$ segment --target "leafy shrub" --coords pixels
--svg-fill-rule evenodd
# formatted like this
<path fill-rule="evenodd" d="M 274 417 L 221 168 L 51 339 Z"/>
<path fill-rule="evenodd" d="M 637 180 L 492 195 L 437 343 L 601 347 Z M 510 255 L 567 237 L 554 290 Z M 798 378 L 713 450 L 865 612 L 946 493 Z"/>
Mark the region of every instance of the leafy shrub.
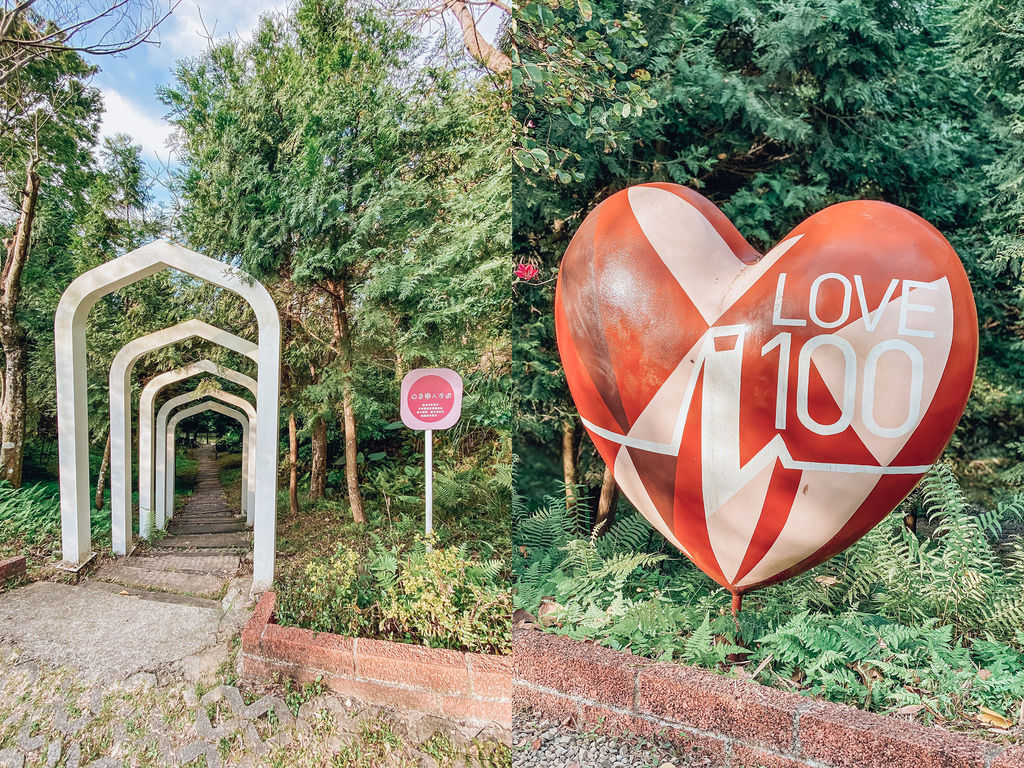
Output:
<path fill-rule="evenodd" d="M 17 490 L 5 482 L 0 482 L 0 550 L 14 552 L 25 550 L 36 555 L 41 548 L 54 554 L 59 551 L 61 541 L 59 496 L 55 491 L 55 484 L 26 485 Z M 92 537 L 98 548 L 105 539 L 109 543 L 111 528 L 111 518 L 109 509 L 97 510 L 90 505 Z"/>
<path fill-rule="evenodd" d="M 637 513 L 622 515 L 603 537 L 586 533 L 583 513 L 559 495 L 532 513 L 517 498 L 515 508 L 523 556 L 516 563 L 515 605 L 537 613 L 544 603 L 548 630 L 653 658 L 682 661 L 714 670 L 755 670 L 758 681 L 880 711 L 911 705 L 921 706 L 924 719 L 961 717 L 982 706 L 1007 714 L 1015 711 L 1024 695 L 1024 551 L 1019 537 L 1003 537 L 1004 528 L 1021 519 L 1024 502 L 1015 496 L 986 511 L 969 507 L 950 470 L 942 465 L 924 480 L 919 491 L 898 510 L 845 552 L 803 575 L 747 595 L 737 620 L 730 613 L 731 596 L 679 554 Z M 911 533 L 902 521 L 907 512 L 919 513 L 921 533 Z"/>
<path fill-rule="evenodd" d="M 176 492 L 185 492 L 193 490 L 198 480 L 198 474 L 199 464 L 197 459 L 192 455 L 188 449 L 180 449 L 176 455 L 175 474 L 175 484 Z"/>
<path fill-rule="evenodd" d="M 922 705 L 930 715 L 945 718 L 973 716 L 980 705 L 1012 716 L 1024 694 L 1024 655 L 1010 645 L 981 639 L 961 643 L 954 638 L 953 628 L 930 618 L 915 628 L 874 615 L 848 611 L 836 617 L 805 612 L 793 616 L 772 632 L 758 637 L 749 662 L 759 666 L 761 661 L 771 660 L 757 677 L 762 683 L 777 684 L 781 680 L 796 681 L 810 694 L 880 710 L 905 706 Z M 1024 630 L 1017 634 L 1016 645 L 1024 644 Z"/>
<path fill-rule="evenodd" d="M 365 558 L 342 546 L 332 557 L 313 559 L 303 570 L 279 583 L 277 615 L 280 623 L 347 635 L 357 635 L 444 648 L 489 653 L 510 653 L 511 596 L 499 578 L 504 567 L 500 560 L 480 561 L 469 556 L 467 546 L 434 547 L 420 537 L 408 550 L 378 546 Z"/>
<path fill-rule="evenodd" d="M 17 489 L 3 481 L 0 485 L 0 539 L 7 540 L 19 538 L 29 545 L 39 544 L 49 537 L 59 533 L 60 520 L 59 497 L 51 492 L 44 485 L 28 486 Z"/>

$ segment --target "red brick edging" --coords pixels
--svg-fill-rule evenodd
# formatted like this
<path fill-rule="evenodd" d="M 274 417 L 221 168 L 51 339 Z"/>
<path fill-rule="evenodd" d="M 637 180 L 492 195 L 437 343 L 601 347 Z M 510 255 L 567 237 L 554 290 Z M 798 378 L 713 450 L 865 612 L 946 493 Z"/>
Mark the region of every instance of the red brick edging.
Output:
<path fill-rule="evenodd" d="M 0 561 L 0 585 L 12 579 L 23 577 L 27 574 L 27 560 L 25 556 L 18 556 Z"/>
<path fill-rule="evenodd" d="M 1024 746 L 1005 747 L 933 727 L 826 702 L 675 663 L 658 663 L 625 653 L 537 631 L 517 631 L 513 641 L 514 679 L 513 698 L 515 707 L 562 720 L 572 715 L 579 729 L 632 734 L 667 740 L 727 768 L 1024 768 Z"/>
<path fill-rule="evenodd" d="M 332 690 L 365 703 L 390 706 L 482 726 L 493 725 L 510 729 L 512 717 L 512 663 L 510 658 L 429 648 L 407 644 L 348 637 L 273 624 L 274 592 L 263 594 L 242 632 L 242 674 L 249 677 L 269 678 L 280 675 L 302 683 L 313 682 L 319 675 L 323 684 Z"/>

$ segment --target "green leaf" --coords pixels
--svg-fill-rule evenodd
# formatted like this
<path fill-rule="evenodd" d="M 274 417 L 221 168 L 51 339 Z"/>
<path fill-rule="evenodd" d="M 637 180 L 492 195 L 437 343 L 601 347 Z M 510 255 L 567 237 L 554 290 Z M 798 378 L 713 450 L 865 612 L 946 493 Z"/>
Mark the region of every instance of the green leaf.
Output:
<path fill-rule="evenodd" d="M 546 151 L 540 148 L 531 149 L 531 153 L 543 167 L 550 163 L 549 157 Z"/>
<path fill-rule="evenodd" d="M 533 170 L 538 168 L 538 164 L 537 160 L 531 151 L 523 150 L 521 149 L 516 151 L 515 156 L 516 161 L 526 169 Z"/>

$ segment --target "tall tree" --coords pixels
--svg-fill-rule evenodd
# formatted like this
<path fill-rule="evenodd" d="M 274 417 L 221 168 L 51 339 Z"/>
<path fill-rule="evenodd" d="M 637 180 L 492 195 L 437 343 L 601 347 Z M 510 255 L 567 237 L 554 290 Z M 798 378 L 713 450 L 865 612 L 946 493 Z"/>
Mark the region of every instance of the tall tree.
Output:
<path fill-rule="evenodd" d="M 19 316 L 22 276 L 32 248 L 33 230 L 41 199 L 52 186 L 61 195 L 64 187 L 84 186 L 84 169 L 89 169 L 101 108 L 98 92 L 87 83 L 94 70 L 75 52 L 57 47 L 23 65 L 0 85 L 0 170 L 5 196 L 17 206 L 13 225 L 4 241 L 4 261 L 0 279 L 0 344 L 4 354 L 3 398 L 0 402 L 0 477 L 17 487 L 21 485 L 26 420 L 26 377 L 29 364 L 25 330 Z M 27 22 L 13 25 L 9 34 L 21 35 L 34 28 Z"/>
<path fill-rule="evenodd" d="M 149 202 L 148 177 L 139 147 L 127 135 L 118 134 L 104 139 L 100 147 L 99 163 L 85 192 L 85 203 L 69 248 L 77 272 L 84 271 L 138 247 L 149 236 L 157 234 L 161 227 L 160 222 L 147 216 L 146 209 Z M 124 318 L 118 310 L 119 300 L 115 297 L 99 303 L 93 325 L 106 338 L 124 342 L 133 329 L 125 327 Z M 110 461 L 110 432 L 106 417 L 107 411 L 101 402 L 91 411 L 97 422 L 95 431 L 105 443 L 96 483 L 95 506 L 102 509 L 104 498 L 104 488 Z M 98 346 L 94 337 L 91 351 L 107 369 L 117 348 L 108 344 L 108 350 L 97 355 Z"/>
<path fill-rule="evenodd" d="M 470 386 L 492 398 L 495 408 L 483 416 L 488 430 L 508 421 L 507 396 L 499 392 L 496 371 L 511 365 L 502 352 L 500 316 L 508 301 L 509 195 L 507 110 L 497 89 L 460 71 L 438 66 L 401 17 L 382 15 L 368 1 L 306 0 L 286 18 L 265 19 L 251 42 L 231 42 L 179 67 L 175 86 L 163 92 L 180 132 L 183 155 L 181 230 L 185 238 L 224 258 L 239 258 L 246 268 L 274 286 L 290 335 L 285 351 L 291 405 L 297 409 L 296 437 L 312 442 L 311 497 L 319 495 L 323 476 L 343 476 L 354 520 L 364 519 L 362 488 L 369 455 L 380 461 L 387 451 L 364 451 L 368 442 L 400 444 L 386 427 L 394 418 L 401 376 L 416 364 L 464 364 Z M 330 443 L 340 431 L 343 454 L 332 461 Z"/>
<path fill-rule="evenodd" d="M 120 54 L 146 42 L 153 42 L 156 29 L 173 11 L 182 0 L 170 0 L 165 4 L 159 0 L 53 0 L 46 4 L 46 16 L 36 11 L 37 0 L 4 0 L 0 13 L 0 86 L 22 68 L 55 52 L 69 51 L 96 56 Z"/>

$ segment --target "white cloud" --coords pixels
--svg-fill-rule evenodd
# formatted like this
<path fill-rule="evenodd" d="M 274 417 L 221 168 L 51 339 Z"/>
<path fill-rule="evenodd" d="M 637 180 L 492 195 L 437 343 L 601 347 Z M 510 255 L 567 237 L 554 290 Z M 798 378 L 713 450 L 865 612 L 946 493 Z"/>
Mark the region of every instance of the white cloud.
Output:
<path fill-rule="evenodd" d="M 167 142 L 172 130 L 170 125 L 163 120 L 162 116 L 150 113 L 113 88 L 100 88 L 105 109 L 101 124 L 100 135 L 104 138 L 120 133 L 128 134 L 134 141 L 142 146 L 144 157 L 147 161 L 152 162 L 159 158 L 166 161 L 170 153 Z"/>
<path fill-rule="evenodd" d="M 171 16 L 160 28 L 161 47 L 152 49 L 153 54 L 163 61 L 195 56 L 205 51 L 209 37 L 218 42 L 228 37 L 244 38 L 249 36 L 256 27 L 261 16 L 269 12 L 284 12 L 292 3 L 288 0 L 183 0 Z"/>

